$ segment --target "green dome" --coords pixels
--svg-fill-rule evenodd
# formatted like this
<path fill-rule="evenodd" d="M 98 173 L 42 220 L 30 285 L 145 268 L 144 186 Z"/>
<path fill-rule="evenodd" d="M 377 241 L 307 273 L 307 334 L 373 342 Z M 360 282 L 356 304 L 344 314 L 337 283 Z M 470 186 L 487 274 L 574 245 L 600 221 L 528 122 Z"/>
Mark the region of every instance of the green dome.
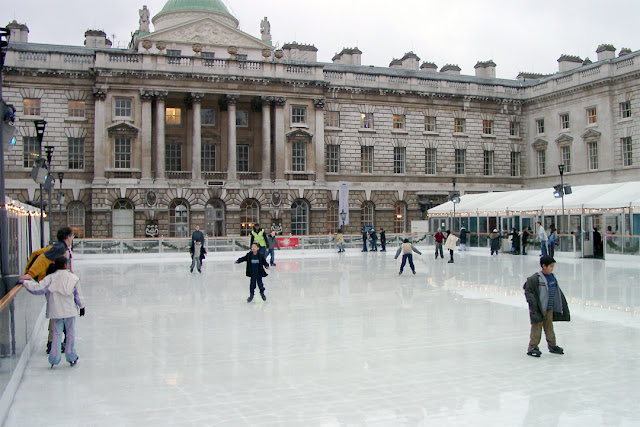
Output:
<path fill-rule="evenodd" d="M 198 11 L 209 12 L 232 16 L 222 1 L 218 0 L 169 0 L 165 5 L 158 15 L 162 15 L 167 13 L 183 11 Z"/>

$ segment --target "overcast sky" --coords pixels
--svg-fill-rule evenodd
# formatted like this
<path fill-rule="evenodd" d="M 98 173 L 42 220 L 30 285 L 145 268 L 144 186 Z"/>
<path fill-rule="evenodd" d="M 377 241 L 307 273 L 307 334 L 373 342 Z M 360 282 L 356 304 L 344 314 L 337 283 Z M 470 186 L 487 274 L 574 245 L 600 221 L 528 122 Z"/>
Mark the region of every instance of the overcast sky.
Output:
<path fill-rule="evenodd" d="M 260 22 L 266 15 L 270 22 L 274 45 L 293 41 L 314 45 L 319 49 L 318 61 L 327 62 L 344 47 L 357 47 L 363 51 L 362 64 L 388 67 L 391 60 L 413 50 L 423 61 L 435 62 L 440 68 L 446 64 L 458 64 L 462 69 L 462 74 L 473 75 L 475 62 L 493 59 L 497 65 L 497 77 L 514 79 L 519 71 L 550 73 L 557 72 L 557 60 L 562 53 L 596 60 L 596 47 L 603 43 L 613 44 L 618 50 L 624 46 L 634 51 L 640 50 L 640 33 L 637 22 L 640 11 L 640 0 L 541 0 L 533 1 L 511 0 L 388 0 L 224 0 L 243 31 L 260 38 Z M 82 45 L 86 29 L 103 29 L 115 42 L 114 46 L 127 45 L 132 32 L 138 28 L 138 11 L 145 3 L 153 16 L 161 10 L 167 0 L 66 0 L 62 1 L 40 0 L 3 1 L 0 10 L 0 24 L 5 25 L 14 19 L 29 26 L 29 42 L 71 45 Z"/>

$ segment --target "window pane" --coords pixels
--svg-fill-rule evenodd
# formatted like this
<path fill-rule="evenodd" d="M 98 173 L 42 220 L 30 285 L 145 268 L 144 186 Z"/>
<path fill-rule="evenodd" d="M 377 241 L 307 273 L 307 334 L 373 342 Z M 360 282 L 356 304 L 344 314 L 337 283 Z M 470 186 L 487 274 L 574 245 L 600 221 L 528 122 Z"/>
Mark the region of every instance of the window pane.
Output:
<path fill-rule="evenodd" d="M 546 153 L 544 150 L 541 150 L 537 151 L 537 157 L 538 175 L 545 175 L 546 173 Z"/>
<path fill-rule="evenodd" d="M 425 131 L 430 132 L 436 132 L 436 117 L 434 116 L 425 116 Z"/>
<path fill-rule="evenodd" d="M 621 118 L 627 118 L 631 117 L 631 101 L 627 101 L 620 104 L 621 116 Z"/>
<path fill-rule="evenodd" d="M 571 151 L 570 146 L 563 146 L 562 149 L 562 163 L 564 166 L 564 172 L 569 173 L 571 172 Z"/>
<path fill-rule="evenodd" d="M 216 124 L 216 110 L 214 109 L 201 109 L 201 125 L 206 126 L 215 126 Z"/>
<path fill-rule="evenodd" d="M 166 124 L 173 125 L 180 125 L 181 123 L 181 109 L 179 108 L 165 108 L 165 118 Z"/>
<path fill-rule="evenodd" d="M 340 227 L 339 222 L 339 215 L 338 210 L 339 206 L 337 202 L 329 202 L 327 209 L 327 229 L 328 233 L 336 233 Z"/>
<path fill-rule="evenodd" d="M 291 213 L 291 231 L 292 235 L 304 235 L 308 234 L 308 208 L 306 203 L 301 200 L 297 200 L 292 204 Z"/>
<path fill-rule="evenodd" d="M 81 118 L 85 117 L 85 102 L 83 101 L 69 101 L 68 104 L 68 116 L 70 117 Z"/>
<path fill-rule="evenodd" d="M 597 142 L 589 142 L 588 145 L 589 167 L 590 170 L 594 170 L 598 169 L 598 149 Z"/>
<path fill-rule="evenodd" d="M 182 171 L 182 144 L 178 142 L 169 142 L 165 144 L 165 167 L 166 171 L 171 172 L 177 172 Z"/>
<path fill-rule="evenodd" d="M 511 176 L 515 177 L 520 176 L 520 153 L 518 152 L 511 152 Z"/>
<path fill-rule="evenodd" d="M 595 124 L 597 121 L 597 111 L 595 107 L 593 108 L 588 108 L 587 111 L 587 124 Z"/>
<path fill-rule="evenodd" d="M 114 142 L 114 168 L 119 169 L 129 169 L 131 166 L 131 138 L 116 138 Z"/>
<path fill-rule="evenodd" d="M 236 113 L 236 127 L 244 128 L 248 128 L 249 122 L 248 115 L 248 111 L 244 110 L 237 110 Z"/>
<path fill-rule="evenodd" d="M 361 113 L 361 128 L 373 129 L 374 127 L 374 120 L 373 113 Z"/>
<path fill-rule="evenodd" d="M 326 111 L 325 114 L 325 126 L 328 127 L 332 127 L 339 128 L 340 126 L 340 113 L 337 111 Z"/>
<path fill-rule="evenodd" d="M 294 142 L 292 145 L 292 170 L 297 172 L 306 171 L 306 142 Z"/>
<path fill-rule="evenodd" d="M 465 119 L 461 118 L 455 118 L 454 121 L 454 132 L 459 133 L 464 133 L 465 131 Z"/>
<path fill-rule="evenodd" d="M 570 129 L 569 114 L 561 114 L 560 117 L 561 125 L 561 129 Z"/>
<path fill-rule="evenodd" d="M 361 173 L 373 173 L 373 161 L 374 147 L 370 146 L 361 146 Z"/>
<path fill-rule="evenodd" d="M 185 202 L 181 201 L 175 201 L 170 206 L 170 237 L 189 237 L 189 209 Z"/>
<path fill-rule="evenodd" d="M 626 137 L 621 139 L 622 144 L 623 162 L 623 166 L 633 166 L 633 156 L 632 154 L 633 150 L 632 141 L 632 137 Z"/>
<path fill-rule="evenodd" d="M 132 103 L 130 99 L 115 99 L 115 117 L 131 117 Z"/>
<path fill-rule="evenodd" d="M 405 126 L 404 127 L 405 121 L 405 116 L 403 115 L 393 115 L 393 129 L 399 130 L 403 130 Z"/>
<path fill-rule="evenodd" d="M 364 202 L 361 208 L 362 216 L 362 227 L 368 226 L 375 227 L 374 220 L 374 208 L 373 203 L 369 202 Z"/>
<path fill-rule="evenodd" d="M 326 172 L 337 173 L 340 171 L 340 145 L 326 145 Z"/>
<path fill-rule="evenodd" d="M 23 137 L 23 167 L 27 168 L 31 168 L 34 166 L 35 160 L 40 157 L 40 144 L 37 137 Z"/>
<path fill-rule="evenodd" d="M 455 152 L 455 173 L 458 174 L 464 174 L 465 172 L 465 164 L 466 150 L 462 149 L 456 149 Z"/>
<path fill-rule="evenodd" d="M 27 116 L 40 116 L 41 112 L 41 108 L 40 107 L 41 103 L 41 99 L 25 99 L 23 100 L 24 110 L 24 115 Z"/>
<path fill-rule="evenodd" d="M 74 230 L 74 236 L 78 238 L 85 238 L 85 209 L 83 204 L 79 202 L 73 202 L 68 205 L 67 210 L 67 225 Z"/>
<path fill-rule="evenodd" d="M 516 121 L 511 121 L 510 124 L 510 135 L 513 136 L 519 136 L 520 132 L 520 123 Z"/>
<path fill-rule="evenodd" d="M 216 145 L 212 143 L 203 143 L 201 147 L 201 172 L 212 172 L 216 171 Z"/>
<path fill-rule="evenodd" d="M 494 152 L 492 151 L 484 151 L 484 174 L 485 176 L 489 176 L 493 175 L 493 166 Z"/>
<path fill-rule="evenodd" d="M 426 148 L 425 151 L 425 173 L 431 175 L 435 175 L 436 173 L 436 149 L 434 148 Z"/>
<path fill-rule="evenodd" d="M 405 174 L 405 165 L 406 147 L 394 147 L 394 173 L 399 174 Z"/>
<path fill-rule="evenodd" d="M 68 138 L 68 169 L 72 169 L 79 170 L 84 168 L 84 138 Z"/>
<path fill-rule="evenodd" d="M 394 233 L 404 233 L 407 231 L 406 228 L 407 219 L 406 218 L 406 204 L 402 202 L 398 202 L 395 206 L 394 213 Z"/>
<path fill-rule="evenodd" d="M 483 120 L 483 134 L 492 134 L 493 132 L 493 121 L 491 120 Z"/>
<path fill-rule="evenodd" d="M 291 120 L 293 124 L 305 124 L 306 122 L 306 107 L 292 106 L 292 116 Z"/>
<path fill-rule="evenodd" d="M 236 147 L 237 155 L 236 159 L 237 167 L 237 172 L 249 172 L 249 145 L 239 145 Z"/>

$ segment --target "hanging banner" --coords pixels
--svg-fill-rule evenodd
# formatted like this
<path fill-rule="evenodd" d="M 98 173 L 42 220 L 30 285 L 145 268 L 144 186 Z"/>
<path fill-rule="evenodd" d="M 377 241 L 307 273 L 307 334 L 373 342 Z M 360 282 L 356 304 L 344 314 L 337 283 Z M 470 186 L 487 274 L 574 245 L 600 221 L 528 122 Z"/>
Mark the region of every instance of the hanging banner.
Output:
<path fill-rule="evenodd" d="M 345 225 L 349 224 L 349 182 L 339 182 L 339 192 L 338 200 L 339 202 L 338 213 L 339 225 Z"/>
<path fill-rule="evenodd" d="M 277 237 L 277 239 L 278 243 L 281 248 L 285 248 L 298 247 L 299 245 L 299 238 L 295 237 Z"/>

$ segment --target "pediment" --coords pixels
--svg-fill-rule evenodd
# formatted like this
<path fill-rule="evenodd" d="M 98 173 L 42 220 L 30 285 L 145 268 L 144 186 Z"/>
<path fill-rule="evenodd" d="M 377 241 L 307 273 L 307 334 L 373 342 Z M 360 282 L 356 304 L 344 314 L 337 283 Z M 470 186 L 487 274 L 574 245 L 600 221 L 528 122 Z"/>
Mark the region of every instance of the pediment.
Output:
<path fill-rule="evenodd" d="M 313 134 L 304 129 L 299 128 L 292 131 L 286 134 L 286 137 L 290 139 L 299 138 L 303 138 L 305 139 L 314 137 L 313 136 Z"/>
<path fill-rule="evenodd" d="M 548 143 L 547 141 L 540 138 L 536 138 L 532 145 L 532 146 L 534 150 L 546 150 L 548 145 Z"/>
<path fill-rule="evenodd" d="M 273 47 L 261 40 L 239 30 L 225 23 L 209 17 L 204 17 L 176 25 L 156 32 L 150 33 L 140 37 L 139 41 L 145 40 L 170 42 L 190 44 L 198 43 L 203 45 L 224 46 L 233 46 L 245 48 L 260 49 L 272 49 Z"/>
<path fill-rule="evenodd" d="M 589 129 L 580 136 L 585 140 L 597 139 L 601 136 L 601 132 L 599 132 L 593 129 Z"/>
<path fill-rule="evenodd" d="M 120 122 L 106 128 L 109 136 L 130 135 L 134 135 L 134 136 L 138 134 L 140 130 L 138 127 L 134 126 L 129 123 L 125 122 Z"/>
<path fill-rule="evenodd" d="M 565 134 L 560 135 L 555 141 L 557 145 L 570 145 L 572 142 L 574 138 L 569 135 Z"/>

